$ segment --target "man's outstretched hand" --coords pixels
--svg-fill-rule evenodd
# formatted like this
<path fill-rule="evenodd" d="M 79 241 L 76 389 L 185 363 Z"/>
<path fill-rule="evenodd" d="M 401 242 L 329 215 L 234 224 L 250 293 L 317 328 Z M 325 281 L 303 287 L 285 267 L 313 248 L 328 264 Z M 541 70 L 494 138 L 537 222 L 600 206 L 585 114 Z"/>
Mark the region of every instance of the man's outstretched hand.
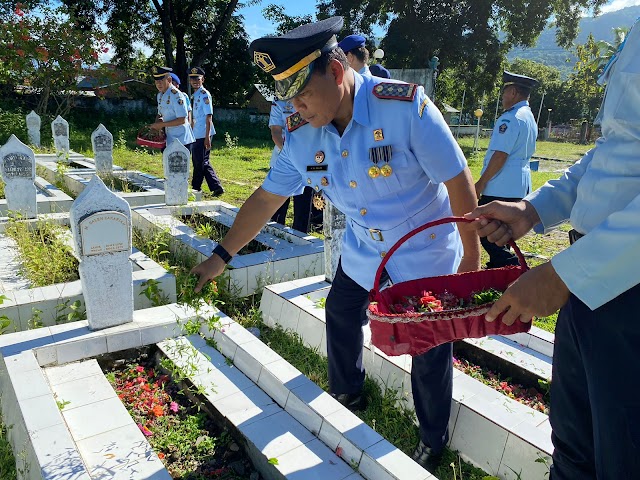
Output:
<path fill-rule="evenodd" d="M 211 281 L 224 272 L 225 264 L 219 256 L 212 253 L 211 257 L 194 267 L 190 272 L 198 276 L 198 281 L 194 290 L 198 294 L 207 282 Z"/>
<path fill-rule="evenodd" d="M 488 241 L 495 243 L 499 246 L 504 246 L 511 240 L 516 240 L 522 237 L 535 225 L 540 222 L 540 218 L 532 205 L 527 201 L 513 202 L 494 201 L 485 205 L 475 208 L 472 212 L 465 214 L 465 218 L 472 219 L 475 221 L 469 225 L 476 230 L 480 237 L 486 237 Z"/>

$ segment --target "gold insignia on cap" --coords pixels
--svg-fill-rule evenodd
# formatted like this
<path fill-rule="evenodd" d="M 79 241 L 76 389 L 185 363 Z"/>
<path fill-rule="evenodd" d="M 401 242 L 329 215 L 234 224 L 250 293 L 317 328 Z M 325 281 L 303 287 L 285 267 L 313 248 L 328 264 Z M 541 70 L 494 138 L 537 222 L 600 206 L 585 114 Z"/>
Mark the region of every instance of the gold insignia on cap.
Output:
<path fill-rule="evenodd" d="M 264 72 L 268 73 L 276 68 L 275 64 L 269 55 L 270 54 L 254 51 L 254 63 L 261 68 Z"/>
<path fill-rule="evenodd" d="M 375 142 L 376 141 L 380 141 L 384 140 L 383 130 L 381 129 L 375 129 L 373 133 Z"/>
<path fill-rule="evenodd" d="M 191 71 L 191 73 L 195 74 L 199 73 L 198 72 L 197 68 L 192 68 Z"/>

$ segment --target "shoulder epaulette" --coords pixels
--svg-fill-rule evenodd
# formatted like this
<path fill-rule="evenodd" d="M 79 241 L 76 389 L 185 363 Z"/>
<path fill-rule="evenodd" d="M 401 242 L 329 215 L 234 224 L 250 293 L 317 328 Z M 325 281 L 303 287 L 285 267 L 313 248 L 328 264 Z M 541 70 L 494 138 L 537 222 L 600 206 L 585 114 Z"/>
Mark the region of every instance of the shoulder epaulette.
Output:
<path fill-rule="evenodd" d="M 298 112 L 296 112 L 286 118 L 287 127 L 289 132 L 292 132 L 308 123 L 306 120 L 304 120 Z"/>
<path fill-rule="evenodd" d="M 378 83 L 373 89 L 373 93 L 377 98 L 384 99 L 390 99 L 408 101 L 413 101 L 419 85 L 410 83 L 385 83 Z"/>
<path fill-rule="evenodd" d="M 178 90 L 174 88 L 172 88 L 171 91 L 171 93 L 175 94 L 178 93 Z"/>

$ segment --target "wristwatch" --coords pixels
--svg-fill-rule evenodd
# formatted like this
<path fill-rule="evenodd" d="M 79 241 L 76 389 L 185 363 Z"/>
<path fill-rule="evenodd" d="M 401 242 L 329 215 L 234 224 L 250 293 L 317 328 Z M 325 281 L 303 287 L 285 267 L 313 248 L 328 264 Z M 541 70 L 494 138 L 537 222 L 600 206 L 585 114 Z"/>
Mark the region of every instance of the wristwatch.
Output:
<path fill-rule="evenodd" d="M 219 244 L 213 249 L 212 253 L 217 255 L 227 264 L 232 260 L 232 256 L 228 253 L 226 249 Z"/>

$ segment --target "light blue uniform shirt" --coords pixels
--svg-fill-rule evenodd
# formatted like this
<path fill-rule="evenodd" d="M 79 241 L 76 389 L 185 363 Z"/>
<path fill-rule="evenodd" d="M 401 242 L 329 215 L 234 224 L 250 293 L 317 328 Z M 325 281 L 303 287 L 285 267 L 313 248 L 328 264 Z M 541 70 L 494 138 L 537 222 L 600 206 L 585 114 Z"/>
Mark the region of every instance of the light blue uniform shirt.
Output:
<path fill-rule="evenodd" d="M 286 118 L 296 112 L 290 99 L 286 101 L 280 100 L 274 100 L 271 107 L 268 126 L 279 126 L 283 128 L 282 134 L 284 140 L 286 124 Z M 272 167 L 280 151 L 278 147 L 274 145 L 270 162 L 270 167 Z"/>
<path fill-rule="evenodd" d="M 205 138 L 206 132 L 206 127 L 207 115 L 213 116 L 212 98 L 209 92 L 203 87 L 201 87 L 193 93 L 193 101 L 194 105 L 193 110 L 193 116 L 194 128 L 193 126 L 194 137 L 197 139 Z M 210 136 L 216 135 L 215 129 L 212 122 L 210 132 Z"/>
<path fill-rule="evenodd" d="M 597 140 L 596 145 L 581 160 L 565 171 L 561 178 L 549 182 L 525 199 L 534 206 L 543 222 L 535 228 L 537 232 L 547 231 L 569 219 L 573 228 L 586 235 L 564 251 L 553 257 L 552 262 L 555 270 L 572 293 L 592 309 L 600 307 L 640 282 L 640 184 L 640 29 L 637 22 L 628 35 L 626 44 L 609 70 L 605 99 L 600 111 L 603 137 Z M 630 312 L 630 319 L 635 320 L 635 312 Z"/>
<path fill-rule="evenodd" d="M 483 194 L 489 196 L 517 198 L 522 198 L 531 192 L 531 175 L 529 161 L 535 150 L 537 134 L 537 125 L 527 100 L 518 103 L 503 113 L 498 119 L 493 130 L 488 149 L 484 159 L 482 174 L 485 171 L 494 152 L 500 151 L 508 154 L 507 160 L 499 172 L 488 182 Z"/>
<path fill-rule="evenodd" d="M 157 96 L 158 108 L 158 115 L 166 122 L 182 117 L 185 119 L 182 125 L 171 127 L 165 127 L 167 145 L 170 145 L 174 139 L 178 139 L 184 146 L 194 142 L 194 138 L 191 127 L 188 123 L 188 112 L 187 105 L 184 94 L 174 87 L 169 87 L 165 93 L 158 92 Z"/>
<path fill-rule="evenodd" d="M 418 90 L 412 101 L 380 99 L 373 94 L 374 87 L 385 81 L 379 78 L 362 76 L 350 69 L 355 79 L 353 116 L 341 137 L 332 123 L 317 129 L 307 123 L 291 132 L 287 128 L 285 146 L 261 187 L 267 191 L 282 196 L 297 194 L 306 184 L 321 192 L 347 217 L 341 260 L 344 272 L 365 289 L 372 289 L 376 269 L 392 245 L 407 232 L 430 221 L 451 215 L 448 193 L 443 183 L 462 173 L 467 161 L 439 111 L 426 96 L 422 87 L 414 87 Z M 462 244 L 455 224 L 445 224 L 421 233 L 407 241 L 391 258 L 385 267 L 394 283 L 456 272 L 462 253 Z M 371 178 L 367 171 L 373 165 L 369 150 L 391 146 L 391 156 L 388 164 L 393 170 L 391 176 Z M 388 79 L 385 83 L 402 84 Z"/>
<path fill-rule="evenodd" d="M 358 72 L 360 75 L 367 76 L 372 76 L 368 65 L 364 65 Z"/>

